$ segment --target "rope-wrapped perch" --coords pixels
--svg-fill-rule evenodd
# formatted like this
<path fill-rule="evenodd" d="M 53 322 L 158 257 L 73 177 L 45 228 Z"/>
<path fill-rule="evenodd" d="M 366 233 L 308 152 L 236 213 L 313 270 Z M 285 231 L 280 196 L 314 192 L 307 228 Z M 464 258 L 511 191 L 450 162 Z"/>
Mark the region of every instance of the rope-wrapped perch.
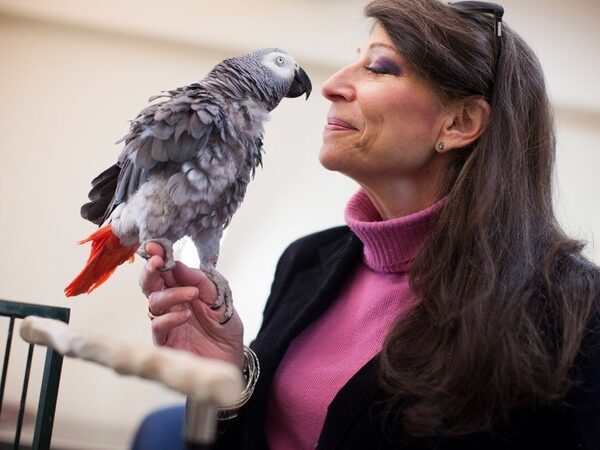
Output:
<path fill-rule="evenodd" d="M 109 368 L 122 375 L 131 375 L 156 381 L 188 397 L 188 410 L 193 402 L 194 409 L 205 411 L 193 415 L 204 417 L 203 424 L 189 424 L 187 428 L 188 437 L 196 442 L 211 442 L 214 438 L 217 405 L 226 405 L 234 403 L 239 397 L 244 387 L 244 383 L 241 371 L 233 365 L 225 362 L 195 356 L 187 352 L 164 347 L 156 347 L 149 345 L 126 343 L 112 338 L 74 330 L 61 321 L 33 316 L 28 316 L 21 322 L 20 334 L 23 339 L 30 343 L 47 346 L 64 355 L 94 362 Z"/>

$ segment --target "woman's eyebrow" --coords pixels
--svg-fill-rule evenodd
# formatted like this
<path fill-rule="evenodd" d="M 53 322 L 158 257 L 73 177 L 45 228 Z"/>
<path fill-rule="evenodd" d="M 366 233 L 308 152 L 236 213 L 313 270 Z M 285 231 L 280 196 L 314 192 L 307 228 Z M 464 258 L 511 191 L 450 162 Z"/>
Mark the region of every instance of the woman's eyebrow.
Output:
<path fill-rule="evenodd" d="M 381 42 L 373 42 L 368 46 L 368 50 L 371 50 L 375 48 L 384 48 L 392 51 L 397 54 L 397 49 L 392 45 Z M 360 54 L 361 50 L 361 46 L 356 48 L 356 54 Z"/>
<path fill-rule="evenodd" d="M 374 42 L 369 45 L 369 49 L 378 48 L 380 47 L 388 49 L 394 52 L 397 52 L 396 48 L 392 45 L 381 42 Z"/>

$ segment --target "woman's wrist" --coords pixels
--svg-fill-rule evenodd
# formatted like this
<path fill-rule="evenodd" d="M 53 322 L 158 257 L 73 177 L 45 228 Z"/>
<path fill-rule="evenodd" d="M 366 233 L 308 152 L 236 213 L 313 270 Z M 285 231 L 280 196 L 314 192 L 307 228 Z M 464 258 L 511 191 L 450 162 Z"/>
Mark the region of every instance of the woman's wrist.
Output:
<path fill-rule="evenodd" d="M 228 405 L 218 407 L 218 420 L 229 420 L 237 417 L 239 411 L 248 401 L 252 395 L 260 374 L 260 368 L 259 361 L 256 354 L 248 347 L 244 345 L 243 350 L 244 357 L 243 372 L 246 382 L 246 386 L 239 398 L 235 403 Z"/>

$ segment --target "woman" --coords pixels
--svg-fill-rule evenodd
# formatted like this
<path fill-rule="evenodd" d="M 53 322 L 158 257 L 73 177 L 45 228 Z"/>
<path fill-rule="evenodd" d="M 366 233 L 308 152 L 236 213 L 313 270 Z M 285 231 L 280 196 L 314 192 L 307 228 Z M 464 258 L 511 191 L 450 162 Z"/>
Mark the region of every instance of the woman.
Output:
<path fill-rule="evenodd" d="M 346 206 L 346 226 L 302 238 L 287 249 L 279 262 L 260 332 L 252 345 L 261 367 L 260 378 L 243 400 L 244 406 L 223 410 L 221 448 L 330 448 L 475 449 L 600 448 L 600 348 L 598 306 L 600 271 L 581 255 L 581 245 L 563 235 L 552 210 L 551 183 L 555 147 L 552 116 L 539 63 L 522 38 L 501 23 L 501 7 L 472 1 L 447 5 L 435 0 L 374 0 L 365 10 L 375 23 L 355 62 L 337 72 L 323 85 L 322 94 L 331 102 L 320 155 L 322 165 L 353 178 L 361 188 Z M 151 324 L 156 343 L 239 364 L 254 360 L 242 347 L 242 323 L 237 315 L 224 326 L 217 324 L 222 312 L 210 310 L 216 290 L 199 271 L 179 265 L 170 273 L 156 271 L 163 264 L 159 249 L 155 248 L 139 282 L 156 319 Z"/>

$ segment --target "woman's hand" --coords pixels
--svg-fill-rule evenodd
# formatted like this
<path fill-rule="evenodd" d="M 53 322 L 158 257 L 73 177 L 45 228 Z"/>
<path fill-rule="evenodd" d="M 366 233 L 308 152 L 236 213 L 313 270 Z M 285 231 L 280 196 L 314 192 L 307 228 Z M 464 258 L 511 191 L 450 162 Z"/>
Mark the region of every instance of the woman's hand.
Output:
<path fill-rule="evenodd" d="M 141 273 L 139 283 L 143 293 L 148 297 L 148 309 L 155 317 L 151 324 L 155 344 L 189 351 L 197 355 L 231 362 L 242 369 L 243 363 L 243 325 L 237 313 L 225 324 L 220 324 L 224 307 L 214 311 L 210 306 L 216 301 L 217 295 L 216 287 L 200 270 L 190 268 L 178 261 L 175 268 L 162 273 L 158 269 L 164 266 L 163 251 L 160 245 L 150 243 L 146 245 L 146 250 L 150 257 Z"/>

